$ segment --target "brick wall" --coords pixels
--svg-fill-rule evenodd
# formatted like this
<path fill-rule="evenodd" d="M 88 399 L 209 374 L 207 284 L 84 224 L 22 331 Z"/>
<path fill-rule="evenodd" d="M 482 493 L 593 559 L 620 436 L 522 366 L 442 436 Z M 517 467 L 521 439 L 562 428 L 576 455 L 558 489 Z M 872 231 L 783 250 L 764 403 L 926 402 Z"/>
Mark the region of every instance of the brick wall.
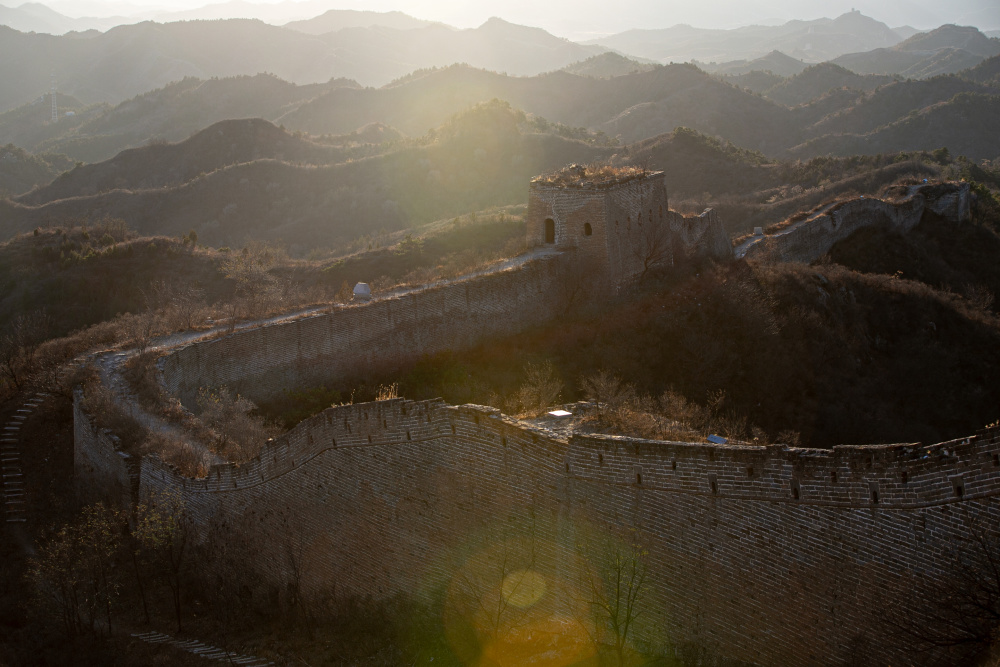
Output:
<path fill-rule="evenodd" d="M 162 359 L 160 365 L 166 388 L 190 408 L 200 388 L 226 386 L 253 399 L 333 378 L 356 376 L 376 368 L 392 368 L 421 355 L 456 348 L 469 347 L 491 337 L 510 335 L 546 321 L 564 309 L 565 280 L 560 267 L 567 256 L 549 256 L 530 261 L 518 268 L 441 285 L 360 305 L 335 308 L 332 312 L 237 333 L 177 349 Z"/>
<path fill-rule="evenodd" d="M 886 603 L 905 604 L 905 590 L 913 578 L 935 577 L 953 564 L 946 548 L 963 535 L 970 516 L 1000 520 L 1000 437 L 995 433 L 929 446 L 902 444 L 817 450 L 641 441 L 612 436 L 574 436 L 567 441 L 483 407 L 397 400 L 331 408 L 267 444 L 258 458 L 244 465 L 214 465 L 206 479 L 186 479 L 154 456 L 141 459 L 140 498 L 165 491 L 180 492 L 205 545 L 220 537 L 229 545 L 244 544 L 255 569 L 246 583 L 261 600 L 282 594 L 296 576 L 303 590 L 387 597 L 400 591 L 433 597 L 453 580 L 476 539 L 511 516 L 532 515 L 540 551 L 536 565 L 542 572 L 567 572 L 580 554 L 577 546 L 594 525 L 618 534 L 633 532 L 649 551 L 650 574 L 645 619 L 637 638 L 654 646 L 697 644 L 714 655 L 766 664 L 843 664 L 856 638 L 878 639 L 877 615 Z"/>
<path fill-rule="evenodd" d="M 901 444 L 824 450 L 654 442 L 599 436 L 560 438 L 485 408 L 399 400 L 331 408 L 265 445 L 259 457 L 245 464 L 213 466 L 205 479 L 187 479 L 156 457 L 122 458 L 111 435 L 94 430 L 76 395 L 75 413 L 76 465 L 81 493 L 129 502 L 165 491 L 182 495 L 208 562 L 251 564 L 243 583 L 255 599 L 273 600 L 294 585 L 305 591 L 384 597 L 403 591 L 434 600 L 496 526 L 528 521 L 539 546 L 537 567 L 549 576 L 570 580 L 579 567 L 581 541 L 593 531 L 636 535 L 648 549 L 651 575 L 646 614 L 637 634 L 643 642 L 659 646 L 697 644 L 714 655 L 764 664 L 845 664 L 851 646 L 865 637 L 877 641 L 877 617 L 886 606 L 904 606 L 911 581 L 935 577 L 950 569 L 949 547 L 965 536 L 966 522 L 978 516 L 1000 521 L 1000 437 L 994 433 L 932 446 Z M 225 385 L 258 397 L 337 374 L 354 374 L 387 361 L 385 351 L 404 357 L 477 343 L 493 335 L 508 335 L 551 317 L 561 308 L 563 263 L 580 257 L 580 248 L 557 257 L 531 261 L 519 269 L 430 288 L 411 294 L 176 349 L 161 361 L 166 387 L 189 403 L 199 387 Z M 917 206 L 852 202 L 841 207 L 834 231 L 888 217 L 908 225 Z M 713 218 L 706 214 L 682 229 L 685 243 L 711 244 Z M 788 240 L 788 254 L 815 252 L 816 242 Z M 635 206 L 604 201 L 604 211 L 612 217 Z M 611 234 L 606 247 L 625 253 L 626 238 Z M 961 210 L 958 197 L 942 210 Z M 634 196 L 656 198 L 636 187 Z"/>
<path fill-rule="evenodd" d="M 744 254 L 746 258 L 767 258 L 773 261 L 788 261 L 811 262 L 825 254 L 839 241 L 845 239 L 859 229 L 870 226 L 880 226 L 906 233 L 919 224 L 926 210 L 954 222 L 970 220 L 970 196 L 968 183 L 910 187 L 904 199 L 893 202 L 872 198 L 858 198 L 834 206 L 827 212 L 781 231 L 751 241 Z"/>
<path fill-rule="evenodd" d="M 96 427 L 83 410 L 82 391 L 77 388 L 74 393 L 74 480 L 78 499 L 84 503 L 105 501 L 126 509 L 133 503 L 138 485 L 140 463 L 137 458 L 119 450 L 119 439 L 108 430 Z"/>

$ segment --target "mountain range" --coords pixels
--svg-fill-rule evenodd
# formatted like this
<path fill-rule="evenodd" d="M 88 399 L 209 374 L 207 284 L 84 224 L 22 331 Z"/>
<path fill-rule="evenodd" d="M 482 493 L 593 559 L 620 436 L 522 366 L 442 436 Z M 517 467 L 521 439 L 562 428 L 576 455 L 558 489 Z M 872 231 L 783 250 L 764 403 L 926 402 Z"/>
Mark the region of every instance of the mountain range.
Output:
<path fill-rule="evenodd" d="M 455 30 L 439 24 L 405 30 L 377 26 L 348 28 L 324 35 L 313 35 L 252 20 L 237 19 L 221 21 L 197 21 L 160 24 L 150 22 L 116 27 L 108 31 L 58 36 L 17 32 L 0 26 L 0 111 L 32 101 L 50 89 L 53 75 L 59 91 L 74 96 L 84 103 L 117 102 L 188 76 L 204 78 L 271 73 L 296 84 L 325 82 L 332 78 L 351 78 L 364 85 L 381 85 L 419 69 L 459 62 L 516 75 L 531 75 L 563 67 L 606 50 L 601 47 L 579 45 L 553 36 L 539 29 L 513 25 L 494 18 L 474 30 Z"/>

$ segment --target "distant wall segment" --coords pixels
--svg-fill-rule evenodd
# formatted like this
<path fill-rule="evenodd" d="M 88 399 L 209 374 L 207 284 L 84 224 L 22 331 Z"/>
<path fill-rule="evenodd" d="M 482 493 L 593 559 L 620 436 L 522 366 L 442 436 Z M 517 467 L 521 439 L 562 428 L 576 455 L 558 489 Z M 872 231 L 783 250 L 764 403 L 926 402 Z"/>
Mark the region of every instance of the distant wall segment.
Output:
<path fill-rule="evenodd" d="M 969 184 L 965 182 L 917 186 L 899 186 L 890 193 L 893 198 L 885 200 L 868 197 L 860 197 L 823 208 L 807 218 L 775 233 L 751 238 L 736 251 L 737 257 L 768 259 L 775 261 L 811 262 L 826 254 L 835 244 L 862 228 L 875 226 L 906 233 L 912 230 L 927 213 L 955 222 L 971 220 L 970 204 L 971 196 Z"/>

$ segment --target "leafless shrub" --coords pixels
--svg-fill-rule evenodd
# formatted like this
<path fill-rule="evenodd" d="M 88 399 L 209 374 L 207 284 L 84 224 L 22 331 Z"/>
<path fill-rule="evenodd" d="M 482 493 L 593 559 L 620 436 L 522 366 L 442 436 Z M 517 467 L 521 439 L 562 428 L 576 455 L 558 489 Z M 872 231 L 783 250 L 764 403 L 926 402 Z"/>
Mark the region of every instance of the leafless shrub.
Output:
<path fill-rule="evenodd" d="M 524 417 L 531 417 L 539 415 L 547 408 L 558 402 L 563 386 L 562 381 L 558 379 L 555 368 L 551 361 L 547 360 L 538 364 L 530 363 L 524 368 L 525 380 L 515 393 L 505 399 L 499 399 L 502 409 L 509 414 Z"/>
<path fill-rule="evenodd" d="M 995 295 L 985 285 L 975 284 L 967 284 L 964 290 L 966 297 L 975 309 L 985 314 L 992 312 L 995 301 Z"/>
<path fill-rule="evenodd" d="M 256 456 L 267 439 L 276 433 L 276 429 L 268 426 L 264 420 L 253 413 L 256 409 L 255 403 L 239 395 L 233 396 L 228 388 L 223 387 L 214 391 L 204 388 L 200 389 L 197 401 L 202 421 L 212 430 L 214 450 L 234 462 L 244 462 Z"/>
<path fill-rule="evenodd" d="M 608 371 L 602 371 L 581 379 L 581 385 L 587 397 L 599 403 L 598 409 L 588 419 L 602 431 L 647 439 L 662 440 L 703 441 L 709 434 L 716 433 L 733 440 L 751 439 L 759 444 L 767 444 L 771 441 L 763 430 L 750 425 L 745 414 L 725 409 L 725 393 L 721 391 L 711 393 L 704 405 L 689 401 L 680 393 L 670 389 L 657 398 L 639 393 L 632 384 L 625 383 Z"/>
<path fill-rule="evenodd" d="M 125 408 L 111 390 L 98 381 L 93 381 L 84 386 L 84 405 L 97 427 L 110 430 L 119 440 L 119 444 L 123 451 L 138 452 L 149 435 L 145 426 L 129 411 Z"/>
<path fill-rule="evenodd" d="M 27 380 L 36 370 L 36 352 L 46 337 L 50 326 L 50 320 L 43 310 L 16 316 L 0 339 L 0 372 L 3 378 L 17 389 L 21 388 Z"/>
<path fill-rule="evenodd" d="M 156 331 L 157 319 L 155 312 L 150 309 L 137 314 L 126 314 L 119 316 L 116 320 L 120 328 L 120 340 L 130 347 L 135 349 L 141 354 L 146 351 Z"/>
<path fill-rule="evenodd" d="M 166 462 L 176 467 L 183 475 L 193 478 L 201 478 L 206 476 L 211 462 L 211 457 L 210 453 L 185 440 L 162 433 L 150 434 L 141 449 L 142 454 L 153 453 L 158 455 Z"/>

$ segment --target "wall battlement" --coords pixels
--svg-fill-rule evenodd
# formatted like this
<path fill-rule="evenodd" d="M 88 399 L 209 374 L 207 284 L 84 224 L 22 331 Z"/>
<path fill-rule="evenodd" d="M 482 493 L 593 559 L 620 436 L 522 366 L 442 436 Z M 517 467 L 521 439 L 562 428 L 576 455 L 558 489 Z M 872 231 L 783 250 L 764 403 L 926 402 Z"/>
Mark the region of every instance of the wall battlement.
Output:
<path fill-rule="evenodd" d="M 579 540 L 592 525 L 616 533 L 634 531 L 650 552 L 649 618 L 636 637 L 653 648 L 695 643 L 710 654 L 760 664 L 845 664 L 854 641 L 873 637 L 880 603 L 903 604 L 914 577 L 938 577 L 952 566 L 950 547 L 966 538 L 970 520 L 1000 521 L 1000 433 L 996 430 L 945 443 L 836 447 L 831 450 L 649 441 L 602 435 L 559 435 L 485 407 L 403 399 L 330 408 L 265 444 L 257 458 L 242 465 L 216 464 L 203 479 L 188 479 L 156 456 L 130 457 L 118 452 L 114 435 L 95 428 L 76 394 L 74 411 L 76 472 L 81 492 L 127 504 L 164 492 L 180 494 L 202 545 L 223 540 L 231 552 L 244 544 L 255 571 L 246 575 L 245 585 L 264 600 L 281 594 L 294 572 L 305 591 L 383 597 L 404 593 L 432 598 L 455 574 L 471 538 L 517 514 L 537 519 L 546 559 L 566 563 L 578 557 Z M 527 257 L 518 267 L 172 349 L 159 363 L 166 389 L 190 406 L 200 388 L 225 386 L 256 399 L 334 376 L 349 377 L 445 349 L 467 347 L 550 320 L 563 310 L 568 267 L 581 264 L 615 282 L 637 275 L 639 250 L 661 239 L 649 230 L 669 230 L 670 250 L 718 255 L 720 224 L 713 212 L 687 219 L 667 210 L 662 177 L 646 175 L 596 188 L 532 187 L 527 234 L 556 249 Z M 784 259 L 802 259 L 865 224 L 915 225 L 924 210 L 959 219 L 968 208 L 967 186 L 907 192 L 897 203 L 852 201 L 821 213 L 773 242 Z M 545 242 L 547 219 L 553 219 L 554 243 Z M 288 562 L 292 541 L 297 561 Z"/>
<path fill-rule="evenodd" d="M 258 569 L 249 583 L 266 598 L 268 586 L 280 590 L 294 564 L 308 592 L 335 585 L 342 594 L 381 597 L 403 592 L 419 595 L 446 585 L 468 536 L 524 511 L 546 522 L 538 531 L 556 561 L 571 559 L 580 531 L 593 524 L 634 531 L 650 551 L 652 629 L 643 630 L 642 642 L 697 643 L 715 654 L 765 664 L 839 664 L 851 640 L 872 630 L 877 599 L 899 599 L 911 576 L 936 576 L 951 566 L 947 543 L 962 538 L 970 517 L 1000 520 L 1000 431 L 931 446 L 905 444 L 809 449 L 642 441 L 615 436 L 575 435 L 567 439 L 483 407 L 397 400 L 330 408 L 266 445 L 258 458 L 244 465 L 214 465 L 205 479 L 188 479 L 152 455 L 138 460 L 136 499 L 167 492 L 180 495 L 204 542 L 220 539 L 251 542 Z M 97 436 L 81 411 L 78 448 L 115 456 L 113 441 Z M 284 552 L 291 535 L 305 544 L 301 561 L 290 565 Z M 114 489 L 126 489 L 135 473 L 116 467 L 123 480 L 105 474 L 101 481 Z M 771 633 L 776 626 L 784 630 L 779 642 Z"/>
<path fill-rule="evenodd" d="M 773 234 L 750 238 L 736 250 L 736 257 L 755 258 L 768 258 L 779 261 L 811 262 L 825 254 L 839 241 L 845 239 L 859 229 L 871 226 L 879 226 L 905 233 L 913 229 L 928 212 L 953 222 L 968 221 L 971 215 L 970 210 L 971 196 L 969 183 L 895 187 L 889 193 L 891 200 L 863 197 L 824 207 L 805 219 Z"/>

